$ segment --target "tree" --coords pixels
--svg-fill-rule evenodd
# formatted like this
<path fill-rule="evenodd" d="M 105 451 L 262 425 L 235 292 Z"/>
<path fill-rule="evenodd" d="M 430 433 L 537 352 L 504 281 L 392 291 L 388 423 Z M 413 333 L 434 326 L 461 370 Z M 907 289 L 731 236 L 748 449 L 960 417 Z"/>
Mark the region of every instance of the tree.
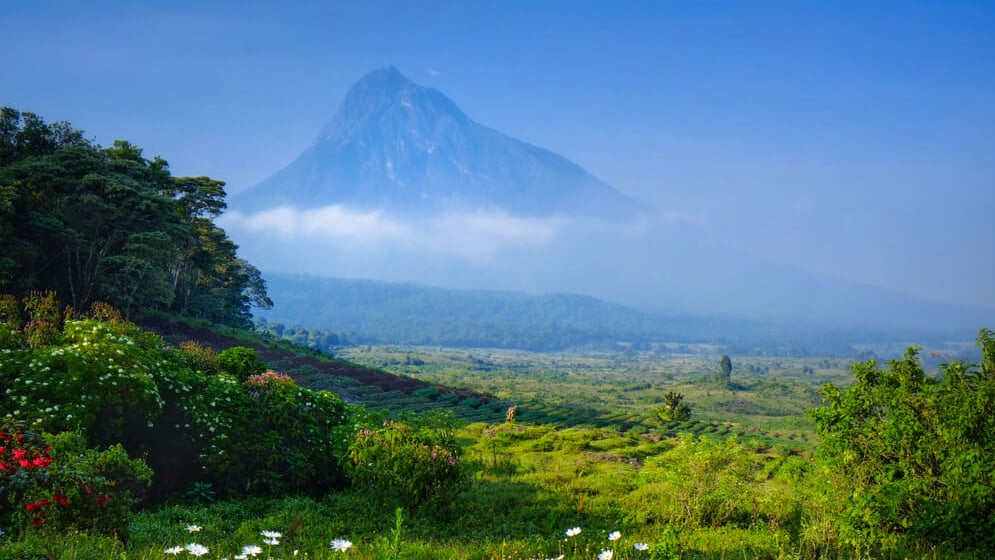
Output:
<path fill-rule="evenodd" d="M 676 393 L 672 391 L 668 391 L 663 398 L 663 404 L 652 411 L 657 417 L 666 422 L 675 422 L 688 420 L 691 416 L 691 410 L 690 406 L 683 402 L 684 396 L 680 393 Z"/>
<path fill-rule="evenodd" d="M 977 341 L 982 350 L 981 367 L 959 361 L 942 365 L 940 378 L 927 376 L 918 358 L 919 349 L 911 346 L 902 359 L 889 362 L 887 369 L 880 369 L 875 361 L 854 364 L 855 383 L 844 392 L 830 383 L 823 388 L 824 407 L 810 410 L 823 442 L 818 454 L 831 470 L 848 473 L 839 490 L 844 500 L 844 538 L 861 545 L 879 543 L 899 538 L 911 546 L 949 544 L 962 548 L 995 546 L 995 427 L 995 376 L 991 367 L 995 352 L 995 339 L 991 330 L 980 330 Z"/>
<path fill-rule="evenodd" d="M 0 248 L 0 291 L 21 297 L 34 290 L 52 290 L 75 309 L 86 309 L 93 301 L 105 301 L 120 309 L 126 315 L 168 309 L 231 325 L 250 326 L 252 307 L 270 307 L 265 282 L 257 268 L 237 256 L 237 247 L 214 221 L 225 208 L 223 182 L 206 177 L 171 177 L 167 161 L 158 157 L 148 161 L 140 148 L 122 139 L 103 149 L 84 140 L 82 133 L 63 122 L 48 124 L 37 115 L 4 108 L 0 110 Z"/>
<path fill-rule="evenodd" d="M 715 378 L 716 382 L 726 387 L 731 387 L 731 377 L 732 365 L 730 357 L 727 355 L 722 355 L 720 362 L 719 371 L 716 373 Z"/>

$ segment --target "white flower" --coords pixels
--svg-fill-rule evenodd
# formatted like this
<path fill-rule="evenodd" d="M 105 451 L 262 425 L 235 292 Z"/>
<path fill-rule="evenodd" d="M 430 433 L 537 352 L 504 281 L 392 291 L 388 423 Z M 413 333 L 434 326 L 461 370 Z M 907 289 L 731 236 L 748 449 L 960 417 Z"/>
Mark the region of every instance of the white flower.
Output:
<path fill-rule="evenodd" d="M 193 556 L 198 557 L 206 554 L 209 550 L 207 547 L 196 543 L 190 543 L 185 547 L 188 552 Z"/>
<path fill-rule="evenodd" d="M 282 537 L 282 533 L 277 531 L 262 531 L 260 534 L 264 537 L 270 539 L 278 539 Z"/>
<path fill-rule="evenodd" d="M 263 542 L 268 545 L 273 546 L 279 545 L 279 540 L 276 538 L 265 538 L 264 537 Z"/>
<path fill-rule="evenodd" d="M 350 541 L 343 539 L 334 539 L 331 543 L 331 548 L 337 551 L 341 552 L 345 552 L 352 547 L 352 543 Z"/>
<path fill-rule="evenodd" d="M 649 545 L 647 543 L 637 542 L 638 543 L 634 543 L 634 548 L 638 551 L 645 551 L 649 549 Z"/>
<path fill-rule="evenodd" d="M 174 547 L 168 548 L 164 550 L 164 553 L 170 555 L 177 555 L 184 551 L 184 547 L 180 546 L 176 546 Z"/>
<path fill-rule="evenodd" d="M 262 553 L 262 548 L 258 546 L 253 545 L 249 545 L 243 547 L 241 554 L 241 558 L 249 557 L 253 557 L 261 553 Z"/>
<path fill-rule="evenodd" d="M 574 537 L 580 534 L 581 532 L 581 528 L 579 527 L 574 527 L 567 530 L 566 531 L 566 535 L 569 537 Z"/>
<path fill-rule="evenodd" d="M 600 553 L 597 558 L 599 560 L 612 560 L 613 556 L 613 550 L 608 549 L 610 550 L 605 550 Z"/>
<path fill-rule="evenodd" d="M 621 538 L 621 533 L 618 531 L 614 531 L 608 535 L 608 540 L 611 541 L 615 541 Z"/>
<path fill-rule="evenodd" d="M 201 531 L 202 527 L 194 524 L 193 524 L 186 526 L 186 530 L 191 533 L 197 532 Z"/>

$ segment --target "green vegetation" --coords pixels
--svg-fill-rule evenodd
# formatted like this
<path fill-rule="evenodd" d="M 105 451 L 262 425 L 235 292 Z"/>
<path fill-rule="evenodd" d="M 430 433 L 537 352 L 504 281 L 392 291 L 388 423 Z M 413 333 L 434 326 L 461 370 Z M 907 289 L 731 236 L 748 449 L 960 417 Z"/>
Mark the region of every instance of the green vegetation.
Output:
<path fill-rule="evenodd" d="M 14 318 L 3 324 L 10 336 L 0 354 L 0 381 L 7 394 L 0 411 L 12 425 L 3 431 L 30 466 L 5 472 L 0 481 L 8 505 L 1 523 L 13 554 L 46 554 L 56 558 L 167 558 L 166 551 L 187 544 L 205 547 L 213 557 L 237 555 L 243 547 L 260 547 L 284 558 L 297 549 L 312 558 L 336 558 L 333 542 L 359 558 L 592 558 L 611 549 L 614 558 L 789 558 L 877 556 L 970 558 L 987 555 L 992 547 L 975 521 L 993 499 L 985 457 L 990 457 L 991 366 L 995 343 L 987 330 L 982 333 L 983 365 L 949 364 L 944 378 L 934 380 L 917 369 L 914 353 L 881 372 L 874 363 L 855 364 L 856 382 L 844 391 L 827 385 L 828 406 L 812 412 L 827 443 L 812 457 L 812 444 L 750 429 L 749 424 L 675 419 L 662 423 L 648 412 L 640 421 L 598 413 L 588 417 L 548 414 L 529 422 L 530 405 L 521 406 L 512 422 L 457 425 L 451 415 L 392 415 L 345 404 L 333 394 L 302 388 L 290 376 L 270 371 L 238 381 L 242 365 L 259 359 L 246 347 L 225 351 L 240 360 L 222 360 L 194 344 L 179 349 L 121 319 L 72 318 L 44 328 L 13 330 Z M 915 411 L 934 411 L 936 440 L 909 432 L 908 415 Z M 716 391 L 711 377 L 688 366 L 685 383 L 701 395 Z M 30 322 L 53 311 L 37 301 L 32 309 L 6 305 Z M 911 472 L 925 457 L 940 458 L 946 469 Z M 910 499 L 924 499 L 933 515 L 922 519 Z M 663 399 L 679 410 L 684 396 L 669 390 Z M 468 398 L 451 402 L 454 409 L 484 407 Z M 724 397 L 694 407 L 706 417 Z M 62 507 L 99 508 L 82 518 Z M 421 396 L 439 402 L 445 393 L 425 388 Z M 66 532 L 80 531 L 74 539 L 56 538 Z M 882 418 L 896 426 L 865 424 Z M 192 524 L 202 528 L 191 535 L 183 529 Z M 942 442 L 943 455 L 927 448 Z M 941 418 L 964 420 L 945 427 Z M 188 364 L 211 364 L 205 372 Z"/>
<path fill-rule="evenodd" d="M 861 352 L 903 350 L 906 339 L 930 342 L 947 353 L 948 334 L 934 341 L 923 339 L 923 333 L 888 333 L 855 329 L 819 329 L 812 326 L 778 325 L 763 322 L 643 312 L 589 297 L 573 294 L 528 295 L 520 293 L 484 290 L 453 290 L 408 284 L 267 274 L 268 290 L 278 305 L 265 312 L 260 327 L 304 345 L 335 352 L 340 345 L 395 344 L 465 348 L 481 347 L 538 351 L 650 351 L 687 353 L 704 340 L 722 347 L 720 351 L 734 355 L 853 357 Z"/>
<path fill-rule="evenodd" d="M 835 358 L 738 355 L 734 370 L 726 344 L 626 344 L 623 351 L 547 354 L 491 349 L 430 349 L 407 346 L 338 348 L 341 355 L 375 368 L 358 367 L 282 340 L 288 329 L 271 324 L 261 337 L 244 330 L 252 303 L 266 303 L 263 282 L 211 220 L 225 207 L 219 181 L 169 177 L 164 160 L 147 161 L 126 141 L 101 150 L 64 123 L 46 124 L 34 115 L 4 109 L 0 121 L 0 242 L 11 249 L 0 256 L 0 332 L 0 558 L 161 560 L 170 557 L 243 558 L 487 559 L 989 558 L 995 550 L 995 332 L 979 331 L 980 362 L 949 361 L 930 373 L 915 347 L 882 369 L 875 360 L 853 364 Z M 127 315 L 195 337 L 168 340 L 125 319 Z"/>
<path fill-rule="evenodd" d="M 88 309 L 93 302 L 107 302 L 128 316 L 160 310 L 169 310 L 221 323 L 249 326 L 251 306 L 271 306 L 260 271 L 236 255 L 236 246 L 213 221 L 225 208 L 223 182 L 206 177 L 172 177 L 163 158 L 145 159 L 141 149 L 125 141 L 116 141 L 112 147 L 102 148 L 86 140 L 82 133 L 64 122 L 47 123 L 36 114 L 0 107 L 0 248 L 0 291 L 21 298 L 33 291 L 54 291 L 75 309 Z"/>

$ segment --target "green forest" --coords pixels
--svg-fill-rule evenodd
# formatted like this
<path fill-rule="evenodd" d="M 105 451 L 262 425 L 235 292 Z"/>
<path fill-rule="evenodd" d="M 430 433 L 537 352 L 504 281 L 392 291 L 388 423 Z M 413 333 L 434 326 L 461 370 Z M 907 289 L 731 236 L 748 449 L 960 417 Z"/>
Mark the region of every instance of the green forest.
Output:
<path fill-rule="evenodd" d="M 619 349 L 652 350 L 675 344 L 691 345 L 703 341 L 723 345 L 727 352 L 744 355 L 797 356 L 856 356 L 870 345 L 900 355 L 903 341 L 914 340 L 921 344 L 940 346 L 963 337 L 949 332 L 887 331 L 876 329 L 782 324 L 766 321 L 641 311 L 587 296 L 565 293 L 537 295 L 489 290 L 462 290 L 375 281 L 273 274 L 267 277 L 269 291 L 278 304 L 262 313 L 261 328 L 322 350 L 333 350 L 338 345 L 395 344 L 526 349 L 534 351 L 615 350 Z"/>
<path fill-rule="evenodd" d="M 252 310 L 272 305 L 259 270 L 237 256 L 237 247 L 213 221 L 225 208 L 223 182 L 205 177 L 172 177 L 163 158 L 145 159 L 140 148 L 122 140 L 102 149 L 68 124 L 5 108 L 0 119 L 0 505 L 0 559 L 330 558 L 401 559 L 468 559 L 989 558 L 995 550 L 995 331 L 980 329 L 975 361 L 949 360 L 928 369 L 917 346 L 895 360 L 846 362 L 830 357 L 727 356 L 705 345 L 661 352 L 544 354 L 371 345 L 343 350 L 339 358 L 282 340 L 272 331 L 254 332 Z"/>
<path fill-rule="evenodd" d="M 123 140 L 106 149 L 95 145 L 67 122 L 46 123 L 40 116 L 6 107 L 0 109 L 0 264 L 0 292 L 22 297 L 33 291 L 52 290 L 74 309 L 87 309 L 95 301 L 107 303 L 129 316 L 165 310 L 230 325 L 249 326 L 251 307 L 268 308 L 271 304 L 258 269 L 236 255 L 237 247 L 213 221 L 226 207 L 224 182 L 207 177 L 173 177 L 164 158 L 143 158 L 142 149 Z"/>

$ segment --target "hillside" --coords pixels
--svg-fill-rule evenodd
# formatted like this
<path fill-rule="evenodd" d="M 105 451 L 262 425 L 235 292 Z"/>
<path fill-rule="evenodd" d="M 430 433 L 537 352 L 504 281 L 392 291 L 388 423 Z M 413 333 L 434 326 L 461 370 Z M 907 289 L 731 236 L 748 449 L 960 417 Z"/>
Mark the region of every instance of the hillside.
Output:
<path fill-rule="evenodd" d="M 149 317 L 139 320 L 138 324 L 177 346 L 186 341 L 192 341 L 218 352 L 237 346 L 252 348 L 269 367 L 289 375 L 302 387 L 317 391 L 324 390 L 331 391 L 342 397 L 345 401 L 363 405 L 372 409 L 390 409 L 396 412 L 407 410 L 418 411 L 449 407 L 460 400 L 473 399 L 484 405 L 494 402 L 494 407 L 468 408 L 451 407 L 453 411 L 467 420 L 480 421 L 497 421 L 503 418 L 506 406 L 491 396 L 471 391 L 450 389 L 442 386 L 333 358 L 329 355 L 286 344 L 267 343 L 248 334 L 235 331 L 225 334 L 207 326 L 195 326 L 183 321 Z M 441 395 L 452 395 L 455 399 L 437 401 Z"/>
<path fill-rule="evenodd" d="M 268 273 L 268 289 L 276 303 L 272 309 L 259 311 L 268 329 L 281 336 L 285 329 L 302 328 L 322 333 L 327 342 L 314 345 L 328 349 L 339 344 L 397 344 L 430 346 L 512 348 L 535 351 L 560 351 L 584 349 L 664 351 L 691 344 L 708 344 L 723 348 L 725 353 L 759 355 L 789 355 L 854 356 L 872 346 L 879 352 L 900 353 L 906 340 L 916 340 L 947 352 L 944 335 L 897 329 L 889 331 L 867 328 L 833 329 L 811 324 L 738 320 L 731 318 L 645 312 L 586 296 L 566 293 L 539 295 L 493 290 L 457 290 L 411 284 Z"/>

